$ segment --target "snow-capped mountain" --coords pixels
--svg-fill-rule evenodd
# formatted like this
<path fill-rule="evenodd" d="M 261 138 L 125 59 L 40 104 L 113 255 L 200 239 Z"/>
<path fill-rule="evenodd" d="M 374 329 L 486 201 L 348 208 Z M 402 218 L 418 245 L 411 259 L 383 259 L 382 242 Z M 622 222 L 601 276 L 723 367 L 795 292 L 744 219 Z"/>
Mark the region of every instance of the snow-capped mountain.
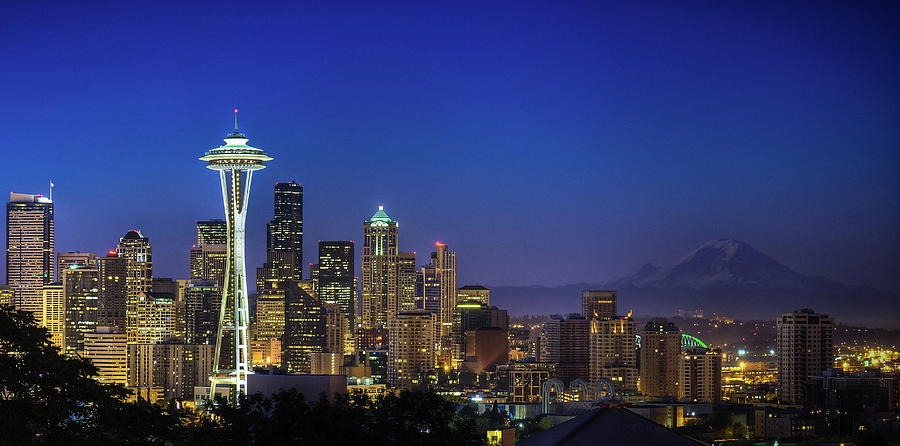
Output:
<path fill-rule="evenodd" d="M 492 287 L 492 303 L 508 309 L 514 314 L 539 314 L 580 312 L 580 291 L 584 289 L 610 289 L 618 291 L 619 311 L 624 314 L 631 308 L 638 315 L 668 316 L 680 309 L 704 309 L 707 314 L 717 313 L 745 319 L 773 319 L 784 313 L 801 308 L 809 308 L 835 316 L 839 322 L 865 323 L 875 326 L 900 327 L 900 318 L 885 316 L 900 314 L 900 294 L 870 288 L 844 284 L 822 277 L 805 275 L 794 271 L 744 242 L 731 239 L 715 239 L 704 243 L 670 266 L 645 265 L 632 274 L 603 282 L 573 284 L 556 287 Z"/>

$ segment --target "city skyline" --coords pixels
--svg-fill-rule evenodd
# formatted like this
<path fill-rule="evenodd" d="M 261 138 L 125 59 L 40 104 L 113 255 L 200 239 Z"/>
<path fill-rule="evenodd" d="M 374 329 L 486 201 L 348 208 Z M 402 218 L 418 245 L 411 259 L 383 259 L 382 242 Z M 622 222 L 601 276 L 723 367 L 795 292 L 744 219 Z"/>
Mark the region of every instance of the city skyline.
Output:
<path fill-rule="evenodd" d="M 461 254 L 482 253 L 460 266 L 460 278 L 487 285 L 556 285 L 603 280 L 633 271 L 644 263 L 668 263 L 706 240 L 723 237 L 745 240 L 800 272 L 895 291 L 900 290 L 900 252 L 897 163 L 896 59 L 885 42 L 899 41 L 893 7 L 830 5 L 808 12 L 795 4 L 735 15 L 721 8 L 654 9 L 644 14 L 625 6 L 613 24 L 602 6 L 542 6 L 510 11 L 488 6 L 475 14 L 464 8 L 438 15 L 415 8 L 399 13 L 363 8 L 338 14 L 313 8 L 280 17 L 264 14 L 246 24 L 257 40 L 228 36 L 211 40 L 210 26 L 189 21 L 201 15 L 206 23 L 226 23 L 235 10 L 187 9 L 185 19 L 125 7 L 110 11 L 58 8 L 45 12 L 23 4 L 11 11 L 1 33 L 12 69 L 0 75 L 6 84 L 20 86 L 3 93 L 8 115 L 0 124 L 9 145 L 30 148 L 9 156 L 19 168 L 0 179 L 9 191 L 46 194 L 47 179 L 54 178 L 59 251 L 106 252 L 127 229 L 139 229 L 155 242 L 159 276 L 174 277 L 186 271 L 194 221 L 221 218 L 221 211 L 200 192 L 215 188 L 214 179 L 197 177 L 191 154 L 228 129 L 229 110 L 242 109 L 241 125 L 259 144 L 285 156 L 254 189 L 248 224 L 248 265 L 263 264 L 270 184 L 294 180 L 306 186 L 305 252 L 316 252 L 316 240 L 359 240 L 358 222 L 379 204 L 404 225 L 403 251 L 427 252 L 436 240 L 451 244 Z M 248 62 L 208 80 L 208 68 L 233 55 Z M 61 38 L 57 46 L 17 36 L 51 29 Z M 106 161 L 142 152 L 140 165 L 121 170 Z M 400 168 L 404 180 L 381 181 L 376 172 Z M 148 60 L 164 60 L 155 79 L 143 74 Z M 155 30 L 180 30 L 160 35 L 133 32 L 148 25 Z M 303 26 L 266 26 L 266 19 L 281 25 L 294 16 Z M 280 53 L 258 42 L 285 41 Z M 88 29 L 101 29 L 114 39 L 99 38 Z M 459 30 L 474 15 L 471 32 Z M 97 202 L 94 207 L 80 204 L 86 196 Z M 428 181 L 435 174 L 451 181 Z"/>

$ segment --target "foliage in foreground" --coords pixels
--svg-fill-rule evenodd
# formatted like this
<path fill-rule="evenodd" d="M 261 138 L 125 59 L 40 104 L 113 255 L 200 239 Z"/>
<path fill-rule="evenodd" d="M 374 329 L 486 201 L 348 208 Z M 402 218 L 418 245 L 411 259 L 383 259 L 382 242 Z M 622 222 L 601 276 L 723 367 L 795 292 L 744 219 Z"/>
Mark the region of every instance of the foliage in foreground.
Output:
<path fill-rule="evenodd" d="M 289 391 L 267 397 L 252 395 L 236 406 L 219 401 L 209 415 L 167 407 L 125 402 L 126 389 L 100 383 L 90 378 L 98 371 L 88 360 L 63 355 L 51 342 L 48 331 L 37 325 L 31 313 L 0 306 L 0 430 L 0 444 L 64 444 L 68 446 L 108 444 L 215 445 L 223 444 L 296 445 L 301 444 L 446 445 L 483 445 L 486 430 L 508 426 L 508 416 L 493 410 L 481 415 L 471 406 L 460 407 L 431 392 L 402 392 L 398 395 L 388 394 L 372 400 L 362 395 L 340 396 L 333 403 L 324 399 L 308 403 L 299 392 Z"/>

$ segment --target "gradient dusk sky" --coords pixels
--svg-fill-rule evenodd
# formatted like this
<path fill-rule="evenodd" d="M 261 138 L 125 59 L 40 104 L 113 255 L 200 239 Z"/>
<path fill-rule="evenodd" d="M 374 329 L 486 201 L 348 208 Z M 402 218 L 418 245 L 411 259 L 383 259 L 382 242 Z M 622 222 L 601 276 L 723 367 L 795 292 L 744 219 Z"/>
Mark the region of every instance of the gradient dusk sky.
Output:
<path fill-rule="evenodd" d="M 643 262 L 669 263 L 710 238 L 727 237 L 743 240 L 799 272 L 896 291 L 900 290 L 900 3 L 848 2 L 516 2 L 486 4 L 482 2 L 241 3 L 147 2 L 22 2 L 5 6 L 0 17 L 0 133 L 4 136 L 2 188 L 23 193 L 46 193 L 49 178 L 55 181 L 57 251 L 106 252 L 129 228 L 140 228 L 153 244 L 155 276 L 186 278 L 195 220 L 223 216 L 218 176 L 196 159 L 221 141 L 232 125 L 232 109 L 240 108 L 240 130 L 276 160 L 254 177 L 247 242 L 249 273 L 264 260 L 265 222 L 272 217 L 272 186 L 276 181 L 297 180 L 305 186 L 305 261 L 314 261 L 317 240 L 361 238 L 363 221 L 381 204 L 400 225 L 400 249 L 418 252 L 421 265 L 438 239 L 458 252 L 459 284 L 521 285 L 596 282 L 637 269 Z"/>

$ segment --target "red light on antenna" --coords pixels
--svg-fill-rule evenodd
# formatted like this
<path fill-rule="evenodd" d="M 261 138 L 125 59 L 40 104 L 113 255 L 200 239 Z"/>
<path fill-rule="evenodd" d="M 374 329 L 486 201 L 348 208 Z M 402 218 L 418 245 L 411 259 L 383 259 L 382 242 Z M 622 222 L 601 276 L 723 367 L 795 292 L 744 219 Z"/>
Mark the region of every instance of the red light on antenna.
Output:
<path fill-rule="evenodd" d="M 236 108 L 234 109 L 234 113 L 238 113 L 239 110 Z"/>

